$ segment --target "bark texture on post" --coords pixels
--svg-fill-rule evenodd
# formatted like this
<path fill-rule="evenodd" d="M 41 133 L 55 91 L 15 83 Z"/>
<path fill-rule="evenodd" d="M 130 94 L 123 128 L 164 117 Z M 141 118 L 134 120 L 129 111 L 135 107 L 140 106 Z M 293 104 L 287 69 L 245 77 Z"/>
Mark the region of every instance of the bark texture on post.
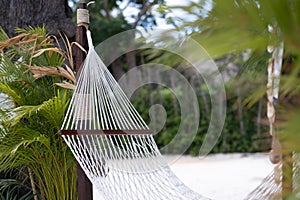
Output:
<path fill-rule="evenodd" d="M 59 32 L 64 32 L 68 38 L 73 38 L 75 34 L 75 27 L 72 21 L 72 11 L 68 4 L 68 0 L 37 0 L 33 1 L 25 0 L 0 0 L 1 9 L 0 16 L 0 25 L 6 32 L 10 37 L 14 36 L 16 27 L 20 28 L 24 28 L 28 26 L 33 26 L 33 27 L 45 25 L 48 33 L 51 34 L 58 35 Z"/>
<path fill-rule="evenodd" d="M 78 200 L 93 200 L 93 197 L 92 184 L 86 175 L 81 167 L 78 162 L 77 167 L 77 184 Z M 82 47 L 88 51 L 88 45 L 86 33 L 86 27 L 82 26 L 77 26 L 76 31 L 76 42 L 83 46 Z M 83 62 L 86 57 L 86 54 L 80 48 L 76 47 L 75 51 L 76 59 L 75 71 L 77 72 L 77 78 L 80 72 L 80 68 Z M 86 4 L 82 3 L 78 5 L 78 9 L 85 9 L 87 8 Z"/>

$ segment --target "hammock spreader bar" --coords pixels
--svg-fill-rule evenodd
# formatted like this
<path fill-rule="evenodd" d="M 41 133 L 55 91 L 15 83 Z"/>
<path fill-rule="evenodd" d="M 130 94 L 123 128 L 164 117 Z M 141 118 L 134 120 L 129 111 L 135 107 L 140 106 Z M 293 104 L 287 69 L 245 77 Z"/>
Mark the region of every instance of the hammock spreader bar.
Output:
<path fill-rule="evenodd" d="M 141 135 L 146 134 L 152 134 L 152 131 L 150 130 L 61 130 L 60 133 L 62 135 L 133 135 L 137 134 Z"/>

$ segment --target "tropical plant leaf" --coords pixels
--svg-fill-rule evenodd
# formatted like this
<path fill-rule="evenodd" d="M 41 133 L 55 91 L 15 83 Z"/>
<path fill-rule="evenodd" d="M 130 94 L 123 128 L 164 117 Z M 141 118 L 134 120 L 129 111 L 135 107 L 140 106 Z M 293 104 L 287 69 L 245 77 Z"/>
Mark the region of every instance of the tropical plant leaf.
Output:
<path fill-rule="evenodd" d="M 1 26 L 0 27 L 0 41 L 3 41 L 9 39 L 8 35 L 7 35 Z"/>
<path fill-rule="evenodd" d="M 22 105 L 23 101 L 22 97 L 13 89 L 8 85 L 4 83 L 0 83 L 0 91 L 3 93 L 7 94 L 9 99 L 10 97 L 14 103 L 15 102 L 20 105 Z"/>
<path fill-rule="evenodd" d="M 38 28 L 29 27 L 25 29 L 18 29 L 19 35 L 10 39 L 6 38 L 4 34 L 0 34 L 2 49 L 0 61 L 0 91 L 6 94 L 5 97 L 15 104 L 1 110 L 0 160 L 0 172 L 19 169 L 19 173 L 31 178 L 38 191 L 39 198 L 44 199 L 76 199 L 77 195 L 76 190 L 76 163 L 72 154 L 63 140 L 57 133 L 61 126 L 65 110 L 68 104 L 70 97 L 69 92 L 63 89 L 61 94 L 57 89 L 56 83 L 62 83 L 62 79 L 68 78 L 72 81 L 76 81 L 71 67 L 55 67 L 62 66 L 67 56 L 60 48 L 56 50 L 51 42 L 50 37 L 47 37 L 44 27 Z M 27 168 L 33 172 L 30 177 Z"/>
<path fill-rule="evenodd" d="M 290 152 L 297 151 L 295 152 L 300 152 L 299 140 L 300 136 L 300 128 L 299 124 L 300 118 L 300 110 L 296 108 L 297 109 L 290 107 L 292 108 L 289 108 L 281 109 L 280 114 L 284 120 L 284 122 L 282 122 L 282 126 L 278 128 L 279 136 L 281 142 L 283 146 L 284 146 L 283 151 Z"/>
<path fill-rule="evenodd" d="M 72 81 L 72 82 L 76 82 L 76 78 L 74 74 L 71 70 L 68 69 L 68 66 L 66 66 L 66 69 L 65 69 L 61 67 L 53 67 L 49 66 L 47 67 L 31 66 L 27 65 L 28 69 L 34 74 L 34 78 L 37 79 L 38 79 L 45 76 L 58 76 L 66 78 Z"/>
<path fill-rule="evenodd" d="M 52 48 L 40 49 L 37 51 L 35 53 L 32 57 L 34 58 L 39 56 L 46 52 L 52 51 L 50 52 L 56 52 L 64 56 L 64 53 L 59 49 L 55 47 L 50 47 Z"/>
<path fill-rule="evenodd" d="M 29 33 L 24 33 L 20 34 L 14 37 L 7 40 L 3 41 L 0 42 L 0 51 L 3 51 L 3 49 L 16 44 L 25 37 L 31 34 Z"/>
<path fill-rule="evenodd" d="M 9 115 L 11 116 L 10 123 L 9 121 L 10 126 L 14 126 L 21 122 L 23 118 L 31 119 L 29 118 L 33 116 L 31 115 L 36 115 L 42 113 L 43 117 L 49 120 L 54 127 L 58 130 L 60 129 L 60 125 L 62 124 L 62 120 L 64 116 L 64 111 L 66 110 L 68 103 L 67 95 L 65 92 L 63 95 L 59 95 L 48 100 L 39 105 L 33 106 L 22 106 L 15 108 Z"/>
<path fill-rule="evenodd" d="M 75 87 L 75 85 L 68 82 L 63 81 L 65 82 L 61 83 L 56 83 L 56 85 L 61 87 L 64 88 L 72 90 L 75 90 L 76 85 Z"/>

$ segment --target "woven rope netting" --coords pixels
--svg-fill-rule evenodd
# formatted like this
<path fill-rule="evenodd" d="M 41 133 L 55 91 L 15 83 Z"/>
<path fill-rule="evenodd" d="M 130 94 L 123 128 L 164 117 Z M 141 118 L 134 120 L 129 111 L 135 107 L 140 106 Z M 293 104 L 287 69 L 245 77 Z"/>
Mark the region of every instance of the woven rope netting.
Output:
<path fill-rule="evenodd" d="M 74 155 L 80 165 L 93 184 L 102 194 L 107 199 L 168 199 L 172 200 L 181 199 L 208 199 L 193 191 L 183 184 L 172 172 L 160 153 L 149 128 L 137 112 L 119 86 L 95 51 L 92 43 L 90 31 L 87 32 L 89 47 L 89 51 L 81 69 L 75 91 L 71 100 L 63 123 L 61 132 L 62 136 Z"/>
<path fill-rule="evenodd" d="M 269 174 L 262 182 L 259 186 L 252 191 L 245 199 L 246 200 L 281 200 L 282 198 L 282 173 L 281 164 L 278 164 L 274 169 L 274 171 Z M 293 191 L 299 191 L 300 189 L 300 153 L 294 153 L 293 156 L 293 166 L 292 179 Z"/>
<path fill-rule="evenodd" d="M 270 173 L 267 177 L 263 179 L 262 183 L 249 194 L 245 199 L 246 200 L 280 200 L 281 198 L 281 190 L 282 186 L 281 175 L 281 169 L 280 165 L 279 165 L 275 167 L 273 172 Z"/>

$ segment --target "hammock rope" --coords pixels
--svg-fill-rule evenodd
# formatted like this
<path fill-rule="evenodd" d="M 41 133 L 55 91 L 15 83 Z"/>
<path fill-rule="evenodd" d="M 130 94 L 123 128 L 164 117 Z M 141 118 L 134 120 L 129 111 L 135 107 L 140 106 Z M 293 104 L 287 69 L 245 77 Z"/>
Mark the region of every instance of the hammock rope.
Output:
<path fill-rule="evenodd" d="M 276 134 L 274 125 L 275 119 L 276 114 L 274 104 L 277 104 L 278 99 L 280 76 L 282 65 L 284 46 L 282 41 L 278 48 L 270 48 L 269 53 L 272 53 L 272 57 L 269 61 L 268 70 L 267 97 L 268 97 L 267 111 L 267 115 L 269 120 L 270 131 L 270 135 L 272 136 L 272 149 L 270 153 L 270 159 L 273 164 L 276 164 L 273 171 L 263 180 L 261 184 L 250 193 L 244 200 L 258 200 L 265 199 L 278 200 L 282 200 L 283 192 L 283 171 L 282 167 L 284 160 L 282 160 L 282 155 L 281 146 Z M 294 152 L 292 158 L 293 163 L 292 170 L 291 180 L 292 180 L 291 186 L 293 191 L 300 191 L 300 153 Z"/>
<path fill-rule="evenodd" d="M 173 173 L 159 151 L 152 134 L 147 125 L 130 102 L 94 49 L 92 42 L 90 31 L 87 31 L 87 35 L 89 47 L 89 51 L 81 69 L 77 84 L 73 95 L 68 107 L 61 130 L 61 134 L 67 144 L 84 171 L 93 184 L 106 199 L 123 199 L 134 200 L 147 199 L 151 200 L 162 199 L 179 200 L 183 199 L 190 200 L 206 200 L 208 199 L 193 191 L 182 183 Z"/>
<path fill-rule="evenodd" d="M 260 200 L 265 199 L 278 200 L 282 200 L 282 164 L 277 164 L 274 168 L 274 169 L 262 182 L 259 186 L 255 188 L 252 192 L 248 194 L 245 200 Z M 293 181 L 292 186 L 293 184 L 293 191 L 299 191 L 300 189 L 300 153 L 293 153 L 293 162 L 292 177 L 291 177 Z"/>

